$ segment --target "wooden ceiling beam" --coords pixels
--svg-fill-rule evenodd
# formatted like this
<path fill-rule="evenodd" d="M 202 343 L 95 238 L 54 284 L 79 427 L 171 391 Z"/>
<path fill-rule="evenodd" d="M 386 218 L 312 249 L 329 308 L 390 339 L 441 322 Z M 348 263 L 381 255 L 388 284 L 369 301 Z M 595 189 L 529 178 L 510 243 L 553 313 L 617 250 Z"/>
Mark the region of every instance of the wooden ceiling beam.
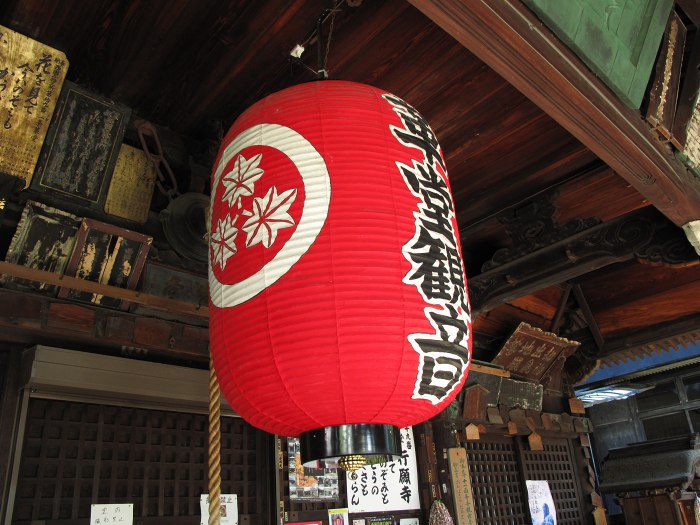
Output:
<path fill-rule="evenodd" d="M 7 262 L 0 260 L 0 274 L 17 279 L 23 279 L 52 285 L 60 287 L 65 287 L 78 291 L 120 299 L 171 313 L 188 315 L 199 318 L 208 319 L 209 315 L 208 305 L 197 305 L 181 301 L 100 283 L 74 277 L 28 267 Z"/>
<path fill-rule="evenodd" d="M 640 117 L 639 112 L 626 107 L 567 47 L 560 42 L 520 0 L 408 0 L 417 8 L 534 102 L 633 186 L 639 193 L 677 225 L 682 226 L 700 219 L 700 180 L 689 172 L 681 163 L 667 152 Z"/>
<path fill-rule="evenodd" d="M 575 298 L 582 312 L 598 349 L 601 351 L 605 343 L 604 338 L 599 328 L 592 311 L 579 284 L 574 284 L 572 290 Z"/>
<path fill-rule="evenodd" d="M 43 344 L 63 346 L 73 349 L 101 350 L 127 356 L 148 359 L 165 359 L 187 363 L 207 364 L 209 356 L 209 338 L 207 328 L 182 324 L 178 322 L 137 315 L 121 311 L 81 304 L 24 292 L 0 289 L 0 343 Z"/>

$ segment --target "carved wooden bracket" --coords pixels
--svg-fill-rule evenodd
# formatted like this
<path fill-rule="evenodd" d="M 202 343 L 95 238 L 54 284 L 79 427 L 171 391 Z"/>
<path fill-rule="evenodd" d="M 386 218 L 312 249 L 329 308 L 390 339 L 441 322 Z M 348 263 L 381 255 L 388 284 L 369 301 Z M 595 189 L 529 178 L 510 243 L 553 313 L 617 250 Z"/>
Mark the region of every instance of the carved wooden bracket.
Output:
<path fill-rule="evenodd" d="M 645 208 L 609 222 L 584 228 L 589 222 L 584 221 L 575 226 L 566 226 L 562 229 L 537 237 L 537 243 L 527 242 L 524 247 L 508 251 L 505 255 L 498 253 L 484 267 L 489 269 L 469 279 L 470 298 L 474 312 L 484 312 L 500 304 L 550 286 L 570 280 L 610 264 L 635 258 L 653 264 L 674 266 L 695 264 L 699 262 L 698 256 L 681 229 L 677 227 L 653 208 Z M 514 254 L 523 254 L 515 259 Z M 552 242 L 543 246 L 546 241 Z"/>
<path fill-rule="evenodd" d="M 563 240 L 600 223 L 600 219 L 594 218 L 578 219 L 570 221 L 563 226 L 559 226 L 554 220 L 555 208 L 554 201 L 557 196 L 557 191 L 550 191 L 542 194 L 523 206 L 513 208 L 499 216 L 498 221 L 504 225 L 514 247 L 501 249 L 495 252 L 491 260 L 486 262 L 482 267 L 482 272 L 485 272 Z"/>

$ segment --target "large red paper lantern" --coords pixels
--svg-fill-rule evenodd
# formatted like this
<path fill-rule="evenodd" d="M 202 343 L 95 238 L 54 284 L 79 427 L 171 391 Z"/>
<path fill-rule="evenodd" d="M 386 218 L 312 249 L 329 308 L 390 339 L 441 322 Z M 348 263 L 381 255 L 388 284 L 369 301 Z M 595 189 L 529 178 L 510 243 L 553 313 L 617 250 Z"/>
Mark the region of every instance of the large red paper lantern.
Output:
<path fill-rule="evenodd" d="M 221 391 L 233 409 L 254 426 L 275 434 L 303 437 L 315 456 L 336 455 L 328 440 L 344 442 L 339 453 L 394 453 L 399 428 L 426 421 L 453 400 L 467 376 L 471 346 L 470 314 L 456 221 L 444 162 L 436 137 L 418 112 L 399 98 L 375 88 L 345 81 L 320 81 L 292 87 L 262 99 L 238 118 L 224 139 L 213 171 L 210 240 L 210 345 Z"/>

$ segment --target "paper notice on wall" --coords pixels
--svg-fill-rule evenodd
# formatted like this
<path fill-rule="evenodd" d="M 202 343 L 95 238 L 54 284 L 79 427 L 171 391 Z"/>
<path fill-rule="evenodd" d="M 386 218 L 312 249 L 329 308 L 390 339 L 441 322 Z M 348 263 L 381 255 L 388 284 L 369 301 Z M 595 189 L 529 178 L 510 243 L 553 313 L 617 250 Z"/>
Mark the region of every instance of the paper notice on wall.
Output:
<path fill-rule="evenodd" d="M 347 487 L 347 495 L 350 513 L 380 512 L 419 509 L 420 507 L 416 452 L 412 428 L 401 429 L 401 456 L 387 463 L 372 464 L 365 466 L 348 476 Z"/>
<path fill-rule="evenodd" d="M 90 525 L 133 525 L 133 504 L 91 504 Z"/>
<path fill-rule="evenodd" d="M 238 513 L 237 494 L 222 494 L 220 497 L 220 525 L 238 525 Z M 202 494 L 200 497 L 200 504 L 201 518 L 200 525 L 207 525 L 209 521 L 209 494 Z"/>
<path fill-rule="evenodd" d="M 557 524 L 555 507 L 549 486 L 547 481 L 526 480 L 526 485 L 528 493 L 528 501 L 533 525 L 555 525 Z"/>

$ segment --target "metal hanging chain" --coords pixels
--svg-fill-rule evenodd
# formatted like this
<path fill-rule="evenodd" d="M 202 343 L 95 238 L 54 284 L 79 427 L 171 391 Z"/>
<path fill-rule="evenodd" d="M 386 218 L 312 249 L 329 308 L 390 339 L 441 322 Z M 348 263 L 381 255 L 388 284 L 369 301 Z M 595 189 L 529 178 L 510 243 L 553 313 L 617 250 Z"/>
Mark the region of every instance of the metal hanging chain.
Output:
<path fill-rule="evenodd" d="M 163 150 L 156 127 L 150 122 L 143 120 L 139 120 L 135 122 L 137 130 L 138 136 L 143 150 L 156 169 L 157 175 L 156 185 L 159 191 L 170 200 L 179 194 L 177 181 L 173 172 L 164 154 Z M 165 183 L 166 178 L 162 170 L 165 170 L 169 180 L 170 189 L 166 189 Z M 154 154 L 146 138 L 150 139 L 155 147 L 156 152 Z"/>
<path fill-rule="evenodd" d="M 341 0 L 334 7 L 331 12 L 331 18 L 324 58 L 323 65 L 323 70 L 327 73 L 327 68 L 328 56 L 330 51 L 330 47 L 333 34 L 334 27 L 334 23 L 336 15 L 339 11 L 339 7 L 343 1 Z"/>
<path fill-rule="evenodd" d="M 220 393 L 219 386 L 212 358 L 210 357 L 209 398 L 208 474 L 209 504 L 209 516 L 208 525 L 220 525 L 220 513 L 221 505 L 220 501 L 221 491 L 221 460 L 220 399 Z"/>

